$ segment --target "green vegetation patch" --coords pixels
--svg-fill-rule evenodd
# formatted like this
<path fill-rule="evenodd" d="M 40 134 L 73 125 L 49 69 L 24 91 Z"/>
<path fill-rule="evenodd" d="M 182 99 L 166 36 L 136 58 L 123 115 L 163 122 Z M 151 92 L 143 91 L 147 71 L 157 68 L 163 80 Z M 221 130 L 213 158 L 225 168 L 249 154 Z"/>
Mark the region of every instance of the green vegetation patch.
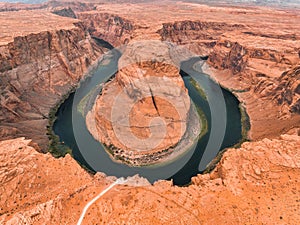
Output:
<path fill-rule="evenodd" d="M 191 76 L 190 81 L 190 82 L 195 88 L 199 93 L 202 98 L 206 101 L 207 101 L 207 97 L 205 92 L 200 86 L 197 82 L 198 81 L 195 81 Z"/>
<path fill-rule="evenodd" d="M 200 134 L 199 135 L 199 139 L 201 139 L 208 131 L 208 122 L 206 117 L 205 114 L 200 107 L 195 104 L 194 105 L 196 108 L 197 112 L 199 116 L 201 128 Z"/>
<path fill-rule="evenodd" d="M 60 141 L 59 137 L 55 134 L 53 130 L 53 126 L 57 118 L 56 115 L 56 113 L 61 104 L 66 100 L 73 91 L 75 89 L 72 89 L 69 93 L 63 96 L 56 106 L 50 109 L 48 117 L 47 134 L 49 141 L 48 148 L 48 152 L 50 152 L 55 158 L 63 157 L 67 154 L 68 154 L 72 155 L 72 151 L 70 148 Z"/>
<path fill-rule="evenodd" d="M 250 120 L 250 119 L 246 111 L 246 109 L 242 104 L 241 102 L 239 105 L 240 112 L 241 114 L 241 118 L 242 134 L 242 138 L 241 143 L 247 141 L 249 141 L 248 134 L 249 131 L 251 127 Z"/>

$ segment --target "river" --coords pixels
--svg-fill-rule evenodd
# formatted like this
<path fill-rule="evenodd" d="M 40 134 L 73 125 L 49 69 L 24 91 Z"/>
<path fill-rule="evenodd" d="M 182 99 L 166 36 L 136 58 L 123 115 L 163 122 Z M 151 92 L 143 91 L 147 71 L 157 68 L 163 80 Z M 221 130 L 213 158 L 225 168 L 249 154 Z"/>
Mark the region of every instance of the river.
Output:
<path fill-rule="evenodd" d="M 139 174 L 147 179 L 151 182 L 162 179 L 173 179 L 174 184 L 179 185 L 186 185 L 191 181 L 191 177 L 195 176 L 203 171 L 199 171 L 199 162 L 204 161 L 207 165 L 216 155 L 207 156 L 204 152 L 210 139 L 212 121 L 211 110 L 206 98 L 204 98 L 190 81 L 189 73 L 196 73 L 199 77 L 203 91 L 210 97 L 216 95 L 213 87 L 217 84 L 206 75 L 193 69 L 190 65 L 192 65 L 197 61 L 202 60 L 199 58 L 193 58 L 181 64 L 184 69 L 180 72 L 182 76 L 190 97 L 197 107 L 201 108 L 206 117 L 208 128 L 206 134 L 199 139 L 194 148 L 189 151 L 181 157 L 169 164 L 155 167 L 132 167 L 113 161 L 100 143 L 95 140 L 87 130 L 84 119 L 80 113 L 76 110 L 79 103 L 88 93 L 100 83 L 105 81 L 115 74 L 117 66 L 117 60 L 112 60 L 104 65 L 100 66 L 82 83 L 75 93 L 72 93 L 59 108 L 56 114 L 57 118 L 53 126 L 54 133 L 59 136 L 60 140 L 66 145 L 72 149 L 73 156 L 79 163 L 92 170 L 103 172 L 107 175 L 119 177 L 123 177 Z M 225 148 L 233 146 L 238 143 L 243 139 L 242 132 L 241 114 L 238 99 L 231 93 L 225 89 L 221 89 L 225 100 L 226 110 L 226 127 L 224 139 L 217 151 L 221 151 Z M 203 160 L 203 157 L 208 158 Z"/>

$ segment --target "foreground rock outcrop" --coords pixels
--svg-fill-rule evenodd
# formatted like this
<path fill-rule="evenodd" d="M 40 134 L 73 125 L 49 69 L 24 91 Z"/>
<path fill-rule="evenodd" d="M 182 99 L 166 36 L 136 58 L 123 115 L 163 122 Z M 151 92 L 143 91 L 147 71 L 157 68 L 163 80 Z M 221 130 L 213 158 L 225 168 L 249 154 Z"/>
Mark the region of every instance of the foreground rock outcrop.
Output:
<path fill-rule="evenodd" d="M 96 140 L 98 140 L 109 148 L 115 158 L 124 160 L 130 164 L 145 165 L 160 161 L 173 152 L 171 148 L 176 146 L 186 132 L 189 118 L 191 102 L 187 90 L 179 73 L 179 68 L 172 61 L 170 54 L 171 46 L 159 41 L 147 42 L 138 42 L 127 46 L 122 55 L 119 61 L 119 70 L 113 80 L 104 85 L 102 93 L 98 96 L 92 109 L 86 116 L 86 123 L 89 130 Z"/>
<path fill-rule="evenodd" d="M 229 149 L 211 174 L 199 175 L 193 178 L 192 186 L 184 187 L 172 186 L 171 182 L 163 181 L 150 185 L 142 179 L 136 178 L 124 185 L 118 185 L 103 196 L 91 206 L 83 220 L 83 224 L 107 224 L 111 222 L 131 224 L 164 224 L 168 223 L 179 224 L 255 224 L 259 223 L 268 224 L 297 224 L 300 219 L 299 209 L 300 205 L 300 185 L 298 179 L 300 175 L 300 137 L 296 135 L 284 135 L 277 139 L 265 139 L 258 142 L 244 143 L 240 149 Z M 65 158 L 55 159 L 50 155 L 38 153 L 34 148 L 30 146 L 31 141 L 21 138 L 0 142 L 0 187 L 1 193 L 0 206 L 0 224 L 76 224 L 85 205 L 116 179 L 98 173 L 93 176 L 88 174 L 67 154 Z"/>

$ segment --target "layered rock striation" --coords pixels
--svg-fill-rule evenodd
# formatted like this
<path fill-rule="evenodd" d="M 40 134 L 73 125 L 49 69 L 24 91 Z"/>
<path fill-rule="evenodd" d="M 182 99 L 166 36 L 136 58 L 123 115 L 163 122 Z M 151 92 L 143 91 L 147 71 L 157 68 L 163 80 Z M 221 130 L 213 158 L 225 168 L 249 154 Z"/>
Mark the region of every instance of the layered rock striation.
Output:
<path fill-rule="evenodd" d="M 106 13 L 102 13 L 95 11 L 90 12 L 86 12 L 78 13 L 78 19 L 82 20 L 85 25 L 88 29 L 92 37 L 102 39 L 108 42 L 112 45 L 116 47 L 126 44 L 132 39 L 132 34 L 134 29 L 134 25 L 131 21 L 121 17 L 117 15 Z"/>
<path fill-rule="evenodd" d="M 105 49 L 101 48 L 93 41 L 81 22 L 77 20 L 61 17 L 45 12 L 36 12 L 32 17 L 32 12 L 19 12 L 1 13 L 0 17 L 1 23 L 1 30 L 5 31 L 0 38 L 0 91 L 1 95 L 0 102 L 0 137 L 2 140 L 18 136 L 24 136 L 32 139 L 39 144 L 44 150 L 48 144 L 48 139 L 46 135 L 50 109 L 56 105 L 71 89 L 77 85 L 90 66 L 102 55 Z M 30 26 L 19 25 L 21 20 L 31 24 Z M 47 20 L 47 26 L 37 26 L 41 23 L 46 23 Z M 11 20 L 6 16 L 12 16 Z"/>
<path fill-rule="evenodd" d="M 169 23 L 163 24 L 162 29 L 158 31 L 161 36 L 162 40 L 171 41 L 183 45 L 197 53 L 208 58 L 207 63 L 202 69 L 216 79 L 220 84 L 234 93 L 245 106 L 249 115 L 251 124 L 251 131 L 249 134 L 249 138 L 257 139 L 270 136 L 286 131 L 295 125 L 300 123 L 300 118 L 298 109 L 299 96 L 297 89 L 299 81 L 298 71 L 300 60 L 299 52 L 300 48 L 299 42 L 300 36 L 295 30 L 291 30 L 283 34 L 277 34 L 273 31 L 266 29 L 262 33 L 254 24 L 240 23 L 227 23 L 192 21 L 181 21 L 179 22 Z M 274 23 L 274 29 L 280 29 L 282 24 Z M 265 129 L 271 125 L 272 129 Z M 252 26 L 252 31 L 248 28 Z"/>

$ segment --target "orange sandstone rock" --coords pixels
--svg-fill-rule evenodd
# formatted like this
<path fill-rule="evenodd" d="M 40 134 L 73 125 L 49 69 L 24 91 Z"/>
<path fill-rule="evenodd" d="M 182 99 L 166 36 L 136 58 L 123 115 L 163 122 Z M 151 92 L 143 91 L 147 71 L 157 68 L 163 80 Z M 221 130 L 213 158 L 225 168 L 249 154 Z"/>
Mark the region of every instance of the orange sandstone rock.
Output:
<path fill-rule="evenodd" d="M 110 223 L 143 224 L 164 224 L 168 223 L 179 224 L 255 224 L 259 223 L 270 224 L 297 224 L 300 218 L 299 209 L 300 205 L 299 198 L 300 186 L 299 182 L 300 170 L 300 160 L 298 151 L 300 147 L 300 137 L 296 135 L 284 135 L 277 139 L 265 139 L 261 141 L 244 143 L 240 149 L 229 149 L 224 155 L 222 159 L 211 173 L 194 177 L 191 185 L 184 187 L 172 186 L 171 181 L 160 181 L 151 186 L 143 179 L 136 177 L 129 180 L 127 184 L 116 186 L 91 205 L 84 218 L 83 224 L 106 224 Z M 0 206 L 0 220 L 2 224 L 72 224 L 76 224 L 85 205 L 103 190 L 116 179 L 98 173 L 93 176 L 88 174 L 68 155 L 61 159 L 54 159 L 50 154 L 45 155 L 37 152 L 28 145 L 30 141 L 19 138 L 12 140 L 0 142 L 0 187 L 1 193 Z"/>
<path fill-rule="evenodd" d="M 145 42 L 135 43 L 126 47 L 125 51 L 119 61 L 119 70 L 114 80 L 104 85 L 102 93 L 96 100 L 92 110 L 87 114 L 86 121 L 89 130 L 95 138 L 103 143 L 110 148 L 116 148 L 117 153 L 121 152 L 122 157 L 125 157 L 128 161 L 132 160 L 139 164 L 143 163 L 138 159 L 147 157 L 148 155 L 154 158 L 159 158 L 166 154 L 168 149 L 175 146 L 181 139 L 185 132 L 190 108 L 190 100 L 177 66 L 173 63 L 169 53 L 170 47 L 165 43 L 157 41 L 153 42 Z"/>

